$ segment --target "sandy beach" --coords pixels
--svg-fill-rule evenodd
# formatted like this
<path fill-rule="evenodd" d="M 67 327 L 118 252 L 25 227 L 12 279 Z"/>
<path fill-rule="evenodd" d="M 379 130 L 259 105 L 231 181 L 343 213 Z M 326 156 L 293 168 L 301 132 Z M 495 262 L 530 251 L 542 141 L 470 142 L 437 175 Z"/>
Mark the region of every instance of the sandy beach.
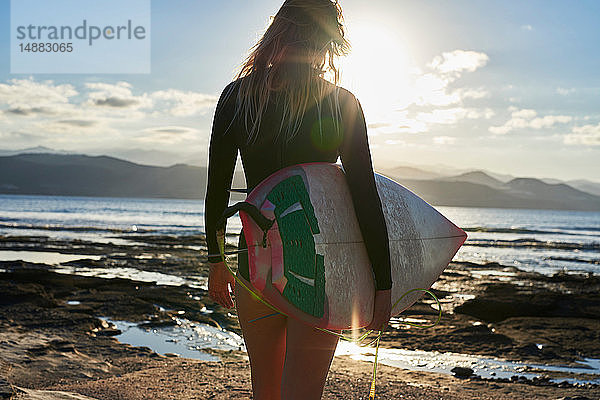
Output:
<path fill-rule="evenodd" d="M 43 262 L 7 261 L 0 262 L 0 398 L 33 399 L 251 399 L 250 375 L 247 357 L 243 350 L 202 349 L 213 361 L 186 358 L 176 354 L 155 352 L 152 348 L 120 343 L 121 328 L 110 321 L 128 321 L 150 331 L 177 325 L 183 319 L 241 334 L 235 315 L 211 302 L 203 286 L 207 275 L 203 236 L 178 237 L 174 236 L 130 235 L 127 243 L 101 243 L 92 241 L 51 239 L 39 236 L 0 237 L 0 250 L 72 254 L 74 259 L 58 266 Z M 425 298 L 394 321 L 382 337 L 382 352 L 406 351 L 440 358 L 439 354 L 467 355 L 477 360 L 503 360 L 520 363 L 515 373 L 475 366 L 450 373 L 431 361 L 414 362 L 412 368 L 391 366 L 394 362 L 382 360 L 378 368 L 377 399 L 600 399 L 599 372 L 593 363 L 600 358 L 600 277 L 593 275 L 557 273 L 551 276 L 522 271 L 495 263 L 481 264 L 451 263 L 434 288 L 444 311 L 439 326 L 425 330 L 407 327 L 402 321 L 427 321 L 436 317 L 433 300 Z M 371 357 L 360 352 L 336 356 L 328 378 L 323 399 L 367 399 L 372 369 Z M 134 280 L 117 276 L 128 273 L 127 268 L 146 272 Z M 79 255 L 96 255 L 96 259 L 77 259 Z"/>

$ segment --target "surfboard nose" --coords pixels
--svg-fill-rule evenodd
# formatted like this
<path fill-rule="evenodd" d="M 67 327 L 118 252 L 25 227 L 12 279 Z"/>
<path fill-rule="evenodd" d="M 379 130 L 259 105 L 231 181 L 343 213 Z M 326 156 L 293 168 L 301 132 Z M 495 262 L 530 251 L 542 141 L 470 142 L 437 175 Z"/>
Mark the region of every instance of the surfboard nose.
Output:
<path fill-rule="evenodd" d="M 457 251 L 462 246 L 467 239 L 468 237 L 467 233 L 463 230 L 454 224 L 454 223 L 450 222 L 452 225 L 452 232 L 453 236 L 456 236 L 457 240 L 457 246 L 458 244 Z"/>

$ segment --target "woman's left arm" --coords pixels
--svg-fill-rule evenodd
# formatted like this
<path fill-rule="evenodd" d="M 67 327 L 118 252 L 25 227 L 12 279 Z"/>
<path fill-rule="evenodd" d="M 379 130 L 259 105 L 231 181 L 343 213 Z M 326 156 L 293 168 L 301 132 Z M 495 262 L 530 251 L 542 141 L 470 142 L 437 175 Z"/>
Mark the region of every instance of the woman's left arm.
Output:
<path fill-rule="evenodd" d="M 218 303 L 227 308 L 233 307 L 233 303 L 229 290 L 230 284 L 233 290 L 234 278 L 226 268 L 219 254 L 219 247 L 217 239 L 217 231 L 225 230 L 225 226 L 216 226 L 229 201 L 229 191 L 233 177 L 238 150 L 234 132 L 229 128 L 233 126 L 234 106 L 232 91 L 232 83 L 226 87 L 221 95 L 215 111 L 212 129 L 209 152 L 208 181 L 205 200 L 205 228 L 209 259 L 211 264 L 209 276 L 209 295 Z"/>

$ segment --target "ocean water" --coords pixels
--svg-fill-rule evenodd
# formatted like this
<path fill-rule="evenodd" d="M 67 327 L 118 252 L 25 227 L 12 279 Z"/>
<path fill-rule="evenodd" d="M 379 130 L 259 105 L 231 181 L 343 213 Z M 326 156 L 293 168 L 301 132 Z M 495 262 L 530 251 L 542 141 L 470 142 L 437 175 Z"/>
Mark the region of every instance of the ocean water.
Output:
<path fill-rule="evenodd" d="M 493 262 L 548 274 L 563 270 L 600 273 L 600 213 L 584 212 L 451 207 L 436 207 L 443 215 L 468 232 L 469 238 L 453 260 L 480 263 Z M 202 201 L 159 199 L 137 199 L 0 195 L 0 236 L 46 236 L 59 239 L 75 239 L 128 244 L 127 236 L 145 234 L 191 235 L 204 233 L 204 206 Z M 232 333 L 180 318 L 176 326 L 148 330 L 127 321 L 111 321 L 124 332 L 116 339 L 133 345 L 148 346 L 160 353 L 176 353 L 186 357 L 213 360 L 217 359 L 204 351 L 207 347 L 227 350 L 244 348 L 240 337 Z M 535 376 L 552 374 L 554 366 L 533 365 L 462 354 L 413 351 L 402 349 L 380 349 L 380 362 L 394 367 L 448 373 L 456 366 L 470 367 L 483 377 Z M 58 265 L 56 270 L 61 273 L 126 278 L 169 285 L 186 285 L 206 288 L 206 277 L 183 277 L 131 268 L 113 268 L 105 271 L 100 268 L 74 271 L 67 265 Z M 565 380 L 574 383 L 599 383 L 600 360 L 586 359 L 580 368 L 561 367 L 554 381 Z M 59 264 L 73 258 L 88 258 L 97 256 L 55 254 L 43 252 L 0 251 L 0 260 L 29 258 L 33 261 Z M 341 342 L 336 355 L 349 355 L 358 360 L 372 361 L 372 350 Z M 238 216 L 229 219 L 228 232 L 237 233 L 242 226 Z"/>
<path fill-rule="evenodd" d="M 455 256 L 454 261 L 468 261 L 478 263 L 495 262 L 524 270 L 550 274 L 560 271 L 572 271 L 600 273 L 600 212 L 583 212 L 579 211 L 512 209 L 460 207 L 436 207 L 441 213 L 468 233 L 468 239 Z"/>
<path fill-rule="evenodd" d="M 560 270 L 600 273 L 600 212 L 508 209 L 461 207 L 435 207 L 445 216 L 469 234 L 467 241 L 454 258 L 455 261 L 468 261 L 478 263 L 494 262 L 527 270 L 550 274 Z M 204 206 L 202 201 L 165 199 L 101 198 L 81 197 L 0 195 L 0 235 L 10 235 L 47 236 L 55 238 L 118 242 L 117 236 L 148 234 L 190 235 L 204 233 Z M 237 216 L 228 221 L 228 232 L 237 233 L 241 228 L 241 222 Z"/>

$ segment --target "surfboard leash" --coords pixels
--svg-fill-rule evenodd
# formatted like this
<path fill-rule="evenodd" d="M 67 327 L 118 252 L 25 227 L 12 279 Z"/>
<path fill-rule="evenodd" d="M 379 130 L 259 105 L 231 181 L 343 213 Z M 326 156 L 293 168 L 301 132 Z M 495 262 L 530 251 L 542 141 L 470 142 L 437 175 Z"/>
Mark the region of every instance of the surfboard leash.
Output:
<path fill-rule="evenodd" d="M 376 384 L 376 376 L 378 360 L 378 356 L 379 344 L 381 336 L 384 330 L 380 330 L 378 335 L 376 339 L 376 347 L 374 360 L 372 377 L 369 394 L 369 398 L 370 400 L 374 400 L 375 398 Z"/>
<path fill-rule="evenodd" d="M 355 343 L 361 347 L 365 347 L 375 343 L 375 353 L 373 367 L 372 377 L 369 394 L 369 400 L 375 400 L 376 384 L 376 380 L 380 339 L 384 331 L 385 326 L 379 331 L 375 339 L 365 345 L 361 343 L 374 331 L 370 329 L 358 338 L 349 337 L 340 333 L 325 328 L 315 327 L 316 329 L 336 336 L 340 339 Z M 218 241 L 219 249 L 222 261 L 237 283 L 245 289 L 256 299 L 274 311 L 274 313 L 268 314 L 254 319 L 248 322 L 254 322 L 266 318 L 280 314 L 289 317 L 288 315 L 262 298 L 262 297 L 242 281 L 228 264 L 226 259 L 225 246 L 225 234 L 218 234 Z M 426 293 L 433 297 L 438 307 L 438 315 L 436 321 L 429 325 L 422 325 L 403 321 L 402 324 L 408 325 L 420 329 L 427 329 L 436 326 L 441 320 L 442 312 L 441 303 L 435 294 L 428 289 L 416 288 L 406 292 L 398 299 L 394 303 L 391 308 L 392 311 L 400 301 L 409 294 L 419 291 Z M 231 252 L 233 254 L 240 252 Z"/>

